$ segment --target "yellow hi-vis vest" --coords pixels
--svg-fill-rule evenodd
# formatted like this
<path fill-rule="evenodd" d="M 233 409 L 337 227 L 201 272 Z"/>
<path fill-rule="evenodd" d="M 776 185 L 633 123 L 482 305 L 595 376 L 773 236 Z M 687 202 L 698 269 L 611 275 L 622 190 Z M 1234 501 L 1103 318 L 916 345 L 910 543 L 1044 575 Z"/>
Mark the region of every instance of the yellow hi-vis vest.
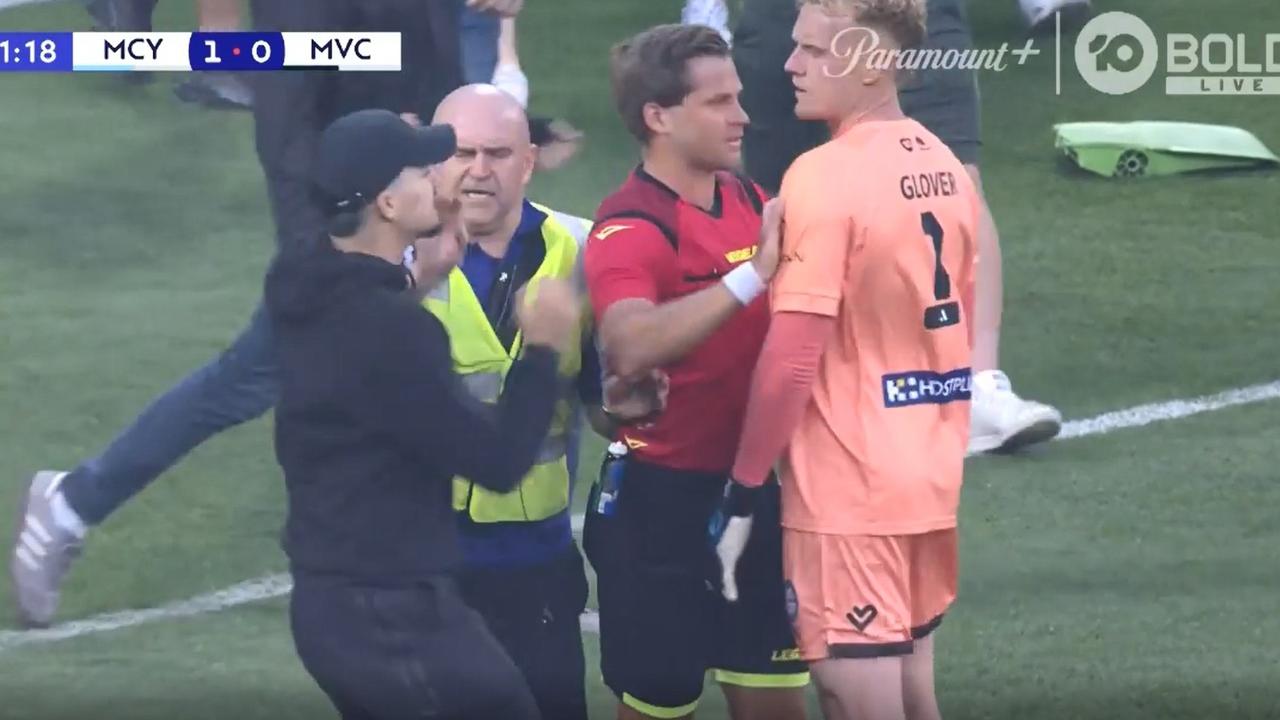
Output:
<path fill-rule="evenodd" d="M 563 393 L 556 409 L 548 436 L 543 443 L 534 466 L 514 491 L 506 494 L 493 493 L 459 476 L 454 479 L 453 506 L 456 511 L 468 513 L 471 520 L 478 523 L 537 521 L 552 517 L 569 507 L 570 480 L 567 464 L 567 434 L 574 410 L 569 390 L 581 367 L 580 334 L 569 347 L 576 349 L 562 354 L 559 369 Z M 424 306 L 441 320 L 449 333 L 454 367 L 473 396 L 484 402 L 497 403 L 508 371 L 521 350 L 522 338 L 518 331 L 509 352 L 502 344 L 469 282 L 460 269 L 456 268 L 424 300 Z M 545 245 L 545 258 L 526 285 L 535 294 L 538 279 L 551 277 L 570 280 L 574 278 L 579 248 L 576 238 L 547 208 L 535 205 L 546 217 L 540 229 Z"/>

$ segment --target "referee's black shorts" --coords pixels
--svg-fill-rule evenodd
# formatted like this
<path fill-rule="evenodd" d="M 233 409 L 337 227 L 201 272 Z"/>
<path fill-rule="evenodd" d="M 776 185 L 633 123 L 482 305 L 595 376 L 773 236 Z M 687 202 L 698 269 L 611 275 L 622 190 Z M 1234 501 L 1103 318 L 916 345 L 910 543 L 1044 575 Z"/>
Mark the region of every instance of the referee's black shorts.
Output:
<path fill-rule="evenodd" d="M 600 619 L 601 668 L 606 685 L 628 706 L 652 716 L 678 716 L 692 712 L 701 694 L 708 669 L 721 683 L 750 687 L 802 687 L 808 683 L 807 665 L 800 662 L 786 609 L 782 565 L 778 486 L 772 482 L 766 486 L 751 537 L 737 569 L 739 602 L 727 603 L 720 594 L 718 562 L 708 537 L 708 524 L 724 489 L 725 475 L 674 470 L 628 459 L 612 515 L 597 513 L 597 488 L 593 488 L 584 529 L 584 548 L 596 572 Z"/>
<path fill-rule="evenodd" d="M 449 718 L 455 720 L 537 720 L 540 716 L 523 677 L 476 612 L 465 606 L 452 578 L 439 577 L 411 587 L 375 587 L 327 577 L 321 578 L 296 575 L 290 610 L 295 649 L 305 668 L 331 700 L 344 720 L 386 720 L 396 718 Z"/>

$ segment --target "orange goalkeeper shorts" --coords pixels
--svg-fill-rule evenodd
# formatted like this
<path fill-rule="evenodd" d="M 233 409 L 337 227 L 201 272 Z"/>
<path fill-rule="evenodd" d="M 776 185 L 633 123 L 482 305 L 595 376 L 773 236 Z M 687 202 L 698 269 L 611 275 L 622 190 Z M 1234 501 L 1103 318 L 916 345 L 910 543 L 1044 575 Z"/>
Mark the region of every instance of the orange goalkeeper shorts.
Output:
<path fill-rule="evenodd" d="M 915 642 L 935 630 L 957 594 L 958 566 L 957 532 L 954 528 L 913 535 L 883 536 L 832 535 L 784 529 L 784 567 L 787 584 L 787 602 L 802 659 L 809 661 L 836 658 L 863 658 L 911 654 Z"/>

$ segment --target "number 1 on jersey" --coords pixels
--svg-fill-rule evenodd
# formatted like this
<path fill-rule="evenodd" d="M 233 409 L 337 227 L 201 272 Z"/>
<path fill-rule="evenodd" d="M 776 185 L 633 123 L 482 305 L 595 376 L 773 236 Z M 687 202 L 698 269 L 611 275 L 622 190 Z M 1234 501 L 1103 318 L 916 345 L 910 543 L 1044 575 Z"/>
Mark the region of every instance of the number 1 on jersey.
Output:
<path fill-rule="evenodd" d="M 943 264 L 942 255 L 944 236 L 944 230 L 934 214 L 927 211 L 921 214 L 922 230 L 931 242 L 935 258 L 933 286 L 934 300 L 945 301 L 951 297 L 951 284 L 950 277 Z M 957 324 L 960 319 L 959 302 L 951 301 L 927 307 L 924 314 L 924 324 L 926 329 L 933 330 Z"/>

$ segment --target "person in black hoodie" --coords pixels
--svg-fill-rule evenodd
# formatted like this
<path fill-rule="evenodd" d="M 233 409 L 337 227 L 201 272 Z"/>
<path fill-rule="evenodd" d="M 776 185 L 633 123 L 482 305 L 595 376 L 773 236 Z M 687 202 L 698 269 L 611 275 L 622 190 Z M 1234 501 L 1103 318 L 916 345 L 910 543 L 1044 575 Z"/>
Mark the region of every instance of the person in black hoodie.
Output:
<path fill-rule="evenodd" d="M 284 543 L 294 581 L 290 616 L 296 649 L 303 664 L 345 718 L 538 718 L 534 701 L 521 676 L 477 614 L 464 604 L 450 575 L 459 561 L 451 503 L 451 478 L 460 474 L 493 491 L 511 491 L 532 465 L 550 424 L 557 395 L 556 366 L 579 319 L 579 303 L 569 285 L 545 280 L 529 290 L 537 297 L 518 302 L 525 351 L 512 368 L 496 409 L 473 399 L 453 371 L 448 337 L 442 324 L 421 306 L 415 285 L 429 283 L 401 263 L 410 244 L 422 255 L 457 254 L 466 237 L 453 205 L 438 198 L 431 167 L 454 153 L 455 138 L 449 125 L 415 128 L 388 111 L 366 109 L 337 119 L 322 135 L 314 183 L 330 211 L 328 238 L 280 254 L 266 277 L 266 309 L 275 328 L 282 390 L 276 413 L 276 453 L 285 476 L 289 502 Z"/>
<path fill-rule="evenodd" d="M 227 429 L 260 418 L 278 399 L 272 327 L 261 305 L 224 350 L 153 399 L 100 452 L 77 463 L 70 472 L 48 469 L 36 471 L 27 482 L 27 492 L 20 496 L 22 525 L 10 547 L 10 571 L 19 623 L 28 627 L 47 627 L 55 618 L 66 574 L 82 552 L 91 529 L 98 526 L 196 448 Z M 355 110 L 376 107 L 429 119 L 439 101 L 462 84 L 459 38 L 463 0 L 251 0 L 253 30 L 267 32 L 398 32 L 402 38 L 401 71 L 346 73 L 331 69 L 273 71 L 252 74 L 255 147 L 265 178 L 278 248 L 285 249 L 310 242 L 325 231 L 325 213 L 308 192 L 322 130 L 333 120 Z M 582 136 L 565 123 L 541 118 L 529 120 L 532 142 L 539 145 L 538 166 L 549 169 L 568 160 Z M 117 31 L 137 30 L 148 23 L 157 0 L 114 0 L 93 4 L 101 21 Z M 519 10 L 519 2 L 486 0 L 475 7 L 509 15 Z M 37 538 L 29 548 L 17 538 Z"/>

